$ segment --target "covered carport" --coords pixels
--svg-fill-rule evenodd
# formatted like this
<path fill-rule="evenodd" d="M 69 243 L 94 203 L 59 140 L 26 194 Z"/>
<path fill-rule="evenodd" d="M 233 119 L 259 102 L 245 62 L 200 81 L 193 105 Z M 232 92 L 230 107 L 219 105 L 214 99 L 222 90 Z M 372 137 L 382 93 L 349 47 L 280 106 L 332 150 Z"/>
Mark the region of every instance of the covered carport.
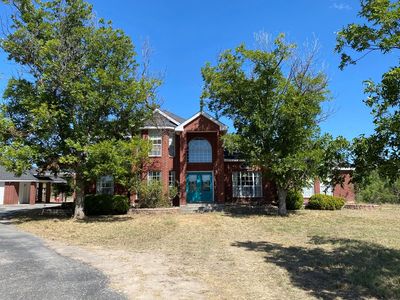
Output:
<path fill-rule="evenodd" d="M 37 197 L 36 202 L 39 203 L 50 203 L 51 201 L 51 197 L 53 193 L 54 187 L 62 185 L 67 185 L 67 181 L 63 178 L 58 176 L 55 176 L 47 172 L 48 173 L 40 174 L 35 174 L 35 178 L 36 177 L 38 181 L 37 188 Z M 64 199 L 64 195 L 61 194 L 59 195 L 54 196 L 56 202 L 62 201 Z"/>

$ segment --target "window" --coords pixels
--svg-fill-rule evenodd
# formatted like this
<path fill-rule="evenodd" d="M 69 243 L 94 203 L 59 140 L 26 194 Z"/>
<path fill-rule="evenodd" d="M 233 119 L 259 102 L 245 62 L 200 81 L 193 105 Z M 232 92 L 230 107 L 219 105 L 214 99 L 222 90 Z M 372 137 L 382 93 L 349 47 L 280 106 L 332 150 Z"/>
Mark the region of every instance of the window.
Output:
<path fill-rule="evenodd" d="M 157 181 L 161 181 L 161 172 L 159 171 L 149 171 L 148 174 L 148 182 Z"/>
<path fill-rule="evenodd" d="M 191 140 L 190 141 L 188 145 L 188 162 L 191 163 L 211 163 L 212 161 L 212 148 L 210 144 L 206 139 L 200 138 L 195 138 Z"/>
<path fill-rule="evenodd" d="M 211 191 L 211 175 L 202 175 L 202 191 L 208 192 Z"/>
<path fill-rule="evenodd" d="M 159 130 L 149 130 L 149 141 L 151 142 L 152 146 L 152 148 L 149 154 L 149 156 L 157 157 L 162 155 L 162 138 L 161 131 Z"/>
<path fill-rule="evenodd" d="M 96 189 L 97 194 L 113 195 L 114 193 L 114 184 L 113 177 L 111 176 L 102 176 L 97 180 Z"/>
<path fill-rule="evenodd" d="M 232 176 L 233 176 L 233 197 L 246 197 L 251 198 L 258 197 L 262 197 L 262 177 L 260 172 L 234 172 Z"/>
<path fill-rule="evenodd" d="M 175 171 L 169 171 L 169 187 L 171 187 L 175 186 L 176 178 Z"/>
<path fill-rule="evenodd" d="M 175 133 L 173 132 L 172 131 L 169 135 L 169 141 L 168 145 L 169 155 L 173 157 L 174 155 L 175 157 Z"/>

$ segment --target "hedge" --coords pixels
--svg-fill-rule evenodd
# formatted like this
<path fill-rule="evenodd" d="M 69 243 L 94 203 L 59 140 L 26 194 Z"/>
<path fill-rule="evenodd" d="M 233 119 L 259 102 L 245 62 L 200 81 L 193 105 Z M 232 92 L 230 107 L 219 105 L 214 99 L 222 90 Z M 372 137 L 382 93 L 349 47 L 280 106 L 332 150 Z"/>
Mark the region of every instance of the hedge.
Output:
<path fill-rule="evenodd" d="M 87 195 L 84 200 L 84 209 L 86 215 L 105 215 L 122 214 L 126 214 L 130 207 L 130 202 L 127 196 L 117 195 Z"/>
<path fill-rule="evenodd" d="M 304 201 L 302 193 L 298 191 L 289 191 L 286 198 L 286 205 L 288 210 L 298 210 L 302 208 L 303 206 Z"/>
<path fill-rule="evenodd" d="M 157 181 L 153 181 L 148 183 L 142 183 L 139 189 L 138 202 L 138 208 L 149 208 L 170 207 L 171 205 L 171 201 L 167 193 L 163 193 L 163 188 L 161 183 Z"/>
<path fill-rule="evenodd" d="M 319 194 L 318 194 L 311 196 L 308 203 L 306 207 L 307 209 L 322 210 L 337 210 L 341 209 L 344 205 L 345 204 L 345 200 L 343 198 L 330 196 L 331 195 Z"/>

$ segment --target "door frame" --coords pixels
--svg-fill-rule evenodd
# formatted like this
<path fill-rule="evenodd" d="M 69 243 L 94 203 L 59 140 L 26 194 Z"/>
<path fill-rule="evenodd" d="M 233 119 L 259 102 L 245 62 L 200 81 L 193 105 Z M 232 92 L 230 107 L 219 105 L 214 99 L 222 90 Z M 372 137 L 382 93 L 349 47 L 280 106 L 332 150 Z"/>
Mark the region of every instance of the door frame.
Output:
<path fill-rule="evenodd" d="M 215 203 L 214 195 L 215 181 L 214 171 L 212 170 L 208 170 L 210 171 L 187 171 L 185 175 L 185 185 L 186 203 L 188 204 L 205 203 Z M 187 178 L 190 173 L 211 173 L 212 179 L 212 190 L 211 188 L 212 194 L 211 201 L 209 202 L 196 202 L 192 203 L 188 202 L 187 195 Z"/>

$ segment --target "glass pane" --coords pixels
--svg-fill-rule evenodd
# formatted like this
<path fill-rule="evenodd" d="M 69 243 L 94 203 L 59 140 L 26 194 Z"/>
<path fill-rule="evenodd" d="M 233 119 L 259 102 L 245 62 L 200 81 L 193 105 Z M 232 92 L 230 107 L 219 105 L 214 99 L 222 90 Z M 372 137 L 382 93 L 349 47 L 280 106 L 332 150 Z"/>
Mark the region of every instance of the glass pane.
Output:
<path fill-rule="evenodd" d="M 210 191 L 211 189 L 211 176 L 209 175 L 202 175 L 202 191 Z"/>

